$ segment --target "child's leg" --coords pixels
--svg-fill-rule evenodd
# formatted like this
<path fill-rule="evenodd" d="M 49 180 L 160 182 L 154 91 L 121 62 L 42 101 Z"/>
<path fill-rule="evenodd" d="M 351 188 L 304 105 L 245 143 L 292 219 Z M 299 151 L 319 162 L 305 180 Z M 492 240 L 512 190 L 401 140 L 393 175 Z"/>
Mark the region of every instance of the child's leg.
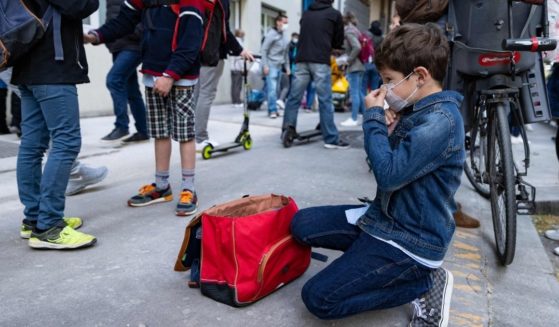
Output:
<path fill-rule="evenodd" d="M 396 248 L 371 236 L 363 231 L 345 253 L 308 281 L 302 289 L 302 298 L 309 311 L 321 319 L 337 319 L 365 311 L 389 308 L 411 302 L 429 290 L 431 283 L 430 275 L 431 269 L 425 268 Z"/>
<path fill-rule="evenodd" d="M 340 205 L 338 206 L 328 206 L 314 207 L 303 209 L 297 212 L 291 224 L 291 230 L 293 237 L 302 243 L 315 247 L 320 247 L 343 251 L 347 250 L 363 231 L 356 226 L 348 223 L 345 215 L 345 211 L 353 208 L 362 207 L 362 205 Z"/>
<path fill-rule="evenodd" d="M 194 186 L 195 168 L 195 124 L 194 91 L 194 87 L 174 87 L 170 95 L 170 103 L 172 110 L 172 138 L 180 143 L 180 148 L 182 175 L 182 182 L 180 198 L 176 210 L 176 214 L 180 216 L 184 216 L 192 214 L 197 211 L 197 197 Z"/>

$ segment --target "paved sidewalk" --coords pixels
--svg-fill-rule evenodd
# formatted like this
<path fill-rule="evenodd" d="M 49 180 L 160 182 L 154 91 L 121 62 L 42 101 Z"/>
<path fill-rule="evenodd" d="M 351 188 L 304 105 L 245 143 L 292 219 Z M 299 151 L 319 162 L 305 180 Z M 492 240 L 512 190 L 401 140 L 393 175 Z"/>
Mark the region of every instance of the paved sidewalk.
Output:
<path fill-rule="evenodd" d="M 82 160 L 90 165 L 107 165 L 111 172 L 105 181 L 81 194 L 68 198 L 66 214 L 84 217 L 83 231 L 96 235 L 99 243 L 92 248 L 71 252 L 39 251 L 30 249 L 18 233 L 22 208 L 18 201 L 15 174 L 15 157 L 0 158 L 0 213 L 0 310 L 0 326 L 255 326 L 406 326 L 409 318 L 409 306 L 362 314 L 342 320 L 321 321 L 308 314 L 300 298 L 300 290 L 305 281 L 326 265 L 313 260 L 308 271 L 300 278 L 259 302 L 246 308 L 236 309 L 213 301 L 186 286 L 188 274 L 174 272 L 173 267 L 188 219 L 174 217 L 174 202 L 139 208 L 127 208 L 126 201 L 142 184 L 151 182 L 154 171 L 152 142 L 122 147 L 103 146 L 98 140 L 112 128 L 112 117 L 82 119 L 83 139 Z M 518 216 L 517 256 L 510 267 L 500 267 L 496 260 L 489 202 L 476 194 L 465 177 L 457 198 L 468 213 L 481 218 L 482 228 L 473 230 L 458 229 L 444 265 L 453 271 L 455 280 L 450 326 L 554 326 L 559 320 L 559 283 L 553 275 L 552 267 L 529 216 Z M 356 203 L 357 196 L 374 196 L 375 182 L 366 165 L 359 128 L 341 129 L 356 147 L 346 150 L 327 150 L 319 140 L 285 150 L 279 142 L 281 119 L 270 120 L 263 111 L 251 112 L 251 133 L 255 144 L 249 152 L 240 148 L 208 160 L 198 160 L 196 182 L 201 208 L 237 198 L 244 194 L 279 193 L 292 196 L 300 208 L 328 204 Z M 530 181 L 559 197 L 559 168 L 550 139 L 553 130 L 537 124 L 534 132 L 529 132 L 533 154 L 532 167 L 529 171 Z M 211 137 L 220 142 L 232 141 L 240 128 L 242 110 L 228 106 L 213 107 L 209 129 Z M 175 145 L 171 172 L 172 186 L 178 189 L 180 176 L 178 149 Z M 300 112 L 298 120 L 302 129 L 315 127 L 319 114 Z M 0 136 L 0 142 L 17 143 L 15 136 Z M 332 260 L 340 253 L 318 249 Z M 336 114 L 336 121 L 342 122 L 349 114 Z"/>

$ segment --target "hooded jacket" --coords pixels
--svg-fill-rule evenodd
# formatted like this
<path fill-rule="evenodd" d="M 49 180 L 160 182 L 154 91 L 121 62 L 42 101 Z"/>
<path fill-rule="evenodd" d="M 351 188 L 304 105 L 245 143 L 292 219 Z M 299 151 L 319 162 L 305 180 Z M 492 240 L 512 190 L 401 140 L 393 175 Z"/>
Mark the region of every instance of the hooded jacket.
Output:
<path fill-rule="evenodd" d="M 143 30 L 141 22 L 136 27 L 134 32 L 116 40 L 112 42 L 105 44 L 111 53 L 116 53 L 124 50 L 141 52 L 141 43 Z M 117 17 L 120 11 L 121 6 L 124 1 L 122 0 L 107 0 L 106 11 L 106 21 L 110 20 Z"/>
<path fill-rule="evenodd" d="M 317 0 L 303 14 L 300 23 L 300 31 L 298 51 L 296 59 L 296 63 L 301 62 L 325 64 L 330 65 L 330 58 L 332 49 L 342 49 L 344 40 L 344 26 L 341 13 L 333 8 L 331 0 Z"/>
<path fill-rule="evenodd" d="M 61 14 L 61 38 L 64 55 L 64 61 L 55 61 L 53 27 L 51 23 L 45 34 L 30 51 L 17 60 L 14 64 L 11 82 L 17 85 L 77 84 L 89 82 L 88 75 L 88 66 L 83 41 L 83 33 L 82 20 L 90 15 L 98 9 L 99 4 L 98 0 L 24 0 L 24 2 L 35 15 L 42 17 L 50 4 Z"/>

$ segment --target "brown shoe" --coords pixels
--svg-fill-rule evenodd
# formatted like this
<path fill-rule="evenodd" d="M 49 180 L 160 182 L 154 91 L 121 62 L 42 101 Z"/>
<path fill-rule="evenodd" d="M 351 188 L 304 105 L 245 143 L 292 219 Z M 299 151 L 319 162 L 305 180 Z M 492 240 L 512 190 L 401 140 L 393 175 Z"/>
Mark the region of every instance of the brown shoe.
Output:
<path fill-rule="evenodd" d="M 455 223 L 457 227 L 470 228 L 478 228 L 480 225 L 480 221 L 468 215 L 462 211 L 462 206 L 458 201 L 457 203 L 457 210 L 454 214 Z"/>

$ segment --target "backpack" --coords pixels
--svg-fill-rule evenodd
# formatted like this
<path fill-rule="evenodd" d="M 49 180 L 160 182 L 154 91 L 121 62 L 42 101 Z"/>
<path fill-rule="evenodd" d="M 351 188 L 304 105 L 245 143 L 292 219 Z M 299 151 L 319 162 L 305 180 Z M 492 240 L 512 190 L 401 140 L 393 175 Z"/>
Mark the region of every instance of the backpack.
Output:
<path fill-rule="evenodd" d="M 184 239 L 174 269 L 178 271 L 191 270 L 190 288 L 200 287 L 202 294 L 220 302 L 236 307 L 249 305 L 280 288 L 303 274 L 309 266 L 311 257 L 311 247 L 298 243 L 290 234 L 290 224 L 298 209 L 293 199 L 285 196 L 269 194 L 257 196 L 248 196 L 209 208 L 194 218 L 186 227 Z"/>
<path fill-rule="evenodd" d="M 375 53 L 375 51 L 373 41 L 371 37 L 370 37 L 365 33 L 359 32 L 358 40 L 361 46 L 361 49 L 359 55 L 359 59 L 360 59 L 362 63 L 372 63 L 374 59 Z"/>
<path fill-rule="evenodd" d="M 204 33 L 202 43 L 200 50 L 200 60 L 202 65 L 216 67 L 220 59 L 220 47 L 223 39 L 226 40 L 225 23 L 224 10 L 220 0 L 204 0 L 204 13 L 206 18 L 203 24 L 203 29 Z M 174 51 L 177 46 L 178 29 L 179 25 L 179 19 L 176 20 L 175 29 L 172 42 L 172 50 Z M 179 18 L 180 12 L 180 5 L 176 4 L 177 0 L 169 0 L 174 4 L 170 4 L 171 9 Z M 217 2 L 222 10 L 215 10 L 216 4 Z"/>
<path fill-rule="evenodd" d="M 413 23 L 424 24 L 428 22 L 436 22 L 446 13 L 448 6 L 448 0 L 396 0 L 396 10 L 401 17 L 402 23 Z"/>
<path fill-rule="evenodd" d="M 0 0 L 0 70 L 3 70 L 13 65 L 15 61 L 31 50 L 36 43 L 43 37 L 51 22 L 53 23 L 54 37 L 55 59 L 58 61 L 63 60 L 63 51 L 60 31 L 61 21 L 61 15 L 51 6 L 48 7 L 42 18 L 35 16 L 23 1 L 5 0 Z"/>

